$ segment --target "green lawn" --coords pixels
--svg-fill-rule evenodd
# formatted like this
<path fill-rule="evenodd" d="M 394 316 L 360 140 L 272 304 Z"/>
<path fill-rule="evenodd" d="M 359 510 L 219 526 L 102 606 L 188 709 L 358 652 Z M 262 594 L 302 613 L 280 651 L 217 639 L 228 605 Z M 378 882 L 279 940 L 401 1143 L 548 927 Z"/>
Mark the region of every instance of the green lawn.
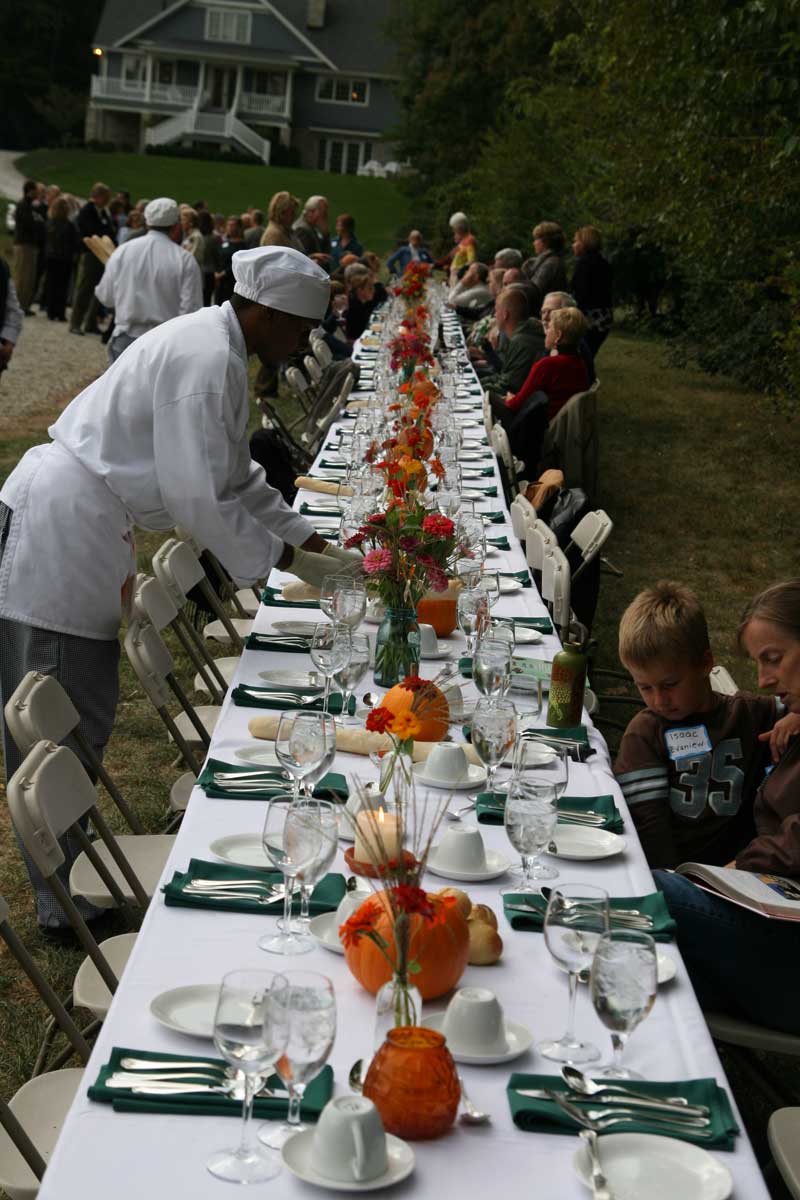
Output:
<path fill-rule="evenodd" d="M 355 217 L 357 234 L 365 247 L 381 254 L 395 248 L 398 229 L 408 220 L 407 202 L 394 182 L 298 169 L 124 153 L 94 153 L 83 150 L 40 149 L 15 160 L 17 169 L 29 177 L 59 184 L 62 189 L 85 197 L 94 181 L 103 180 L 114 190 L 127 189 L 134 199 L 167 195 L 190 204 L 203 197 L 212 210 L 236 215 L 252 205 L 266 211 L 271 196 L 278 190 L 289 190 L 303 199 L 317 193 L 329 197 L 332 215 L 347 211 Z"/>

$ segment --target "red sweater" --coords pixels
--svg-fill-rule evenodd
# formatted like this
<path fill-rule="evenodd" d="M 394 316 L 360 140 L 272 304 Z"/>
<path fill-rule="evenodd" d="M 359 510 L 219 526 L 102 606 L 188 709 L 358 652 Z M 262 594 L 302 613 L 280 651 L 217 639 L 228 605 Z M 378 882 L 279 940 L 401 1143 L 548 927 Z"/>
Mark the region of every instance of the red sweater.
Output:
<path fill-rule="evenodd" d="M 586 390 L 589 384 L 587 367 L 583 359 L 579 354 L 569 353 L 560 353 L 540 359 L 534 363 L 523 386 L 507 403 L 507 407 L 515 412 L 528 397 L 539 391 L 545 392 L 549 398 L 547 417 L 549 422 L 573 395 Z"/>

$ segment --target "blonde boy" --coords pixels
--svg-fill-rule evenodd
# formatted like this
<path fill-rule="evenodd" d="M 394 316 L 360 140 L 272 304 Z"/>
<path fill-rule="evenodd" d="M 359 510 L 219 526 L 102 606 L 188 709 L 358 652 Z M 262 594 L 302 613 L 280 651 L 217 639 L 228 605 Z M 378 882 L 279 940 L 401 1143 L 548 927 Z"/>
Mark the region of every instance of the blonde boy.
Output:
<path fill-rule="evenodd" d="M 661 582 L 639 594 L 624 613 L 619 628 L 619 657 L 631 675 L 647 708 L 632 719 L 625 732 L 614 768 L 651 868 L 674 867 L 688 860 L 724 866 L 753 835 L 752 805 L 769 759 L 765 745 L 778 715 L 775 699 L 741 693 L 725 697 L 712 691 L 709 678 L 714 663 L 704 613 L 694 593 L 677 583 Z M 797 718 L 790 718 L 791 733 L 798 727 Z M 790 731 L 788 725 L 777 740 L 783 741 Z"/>

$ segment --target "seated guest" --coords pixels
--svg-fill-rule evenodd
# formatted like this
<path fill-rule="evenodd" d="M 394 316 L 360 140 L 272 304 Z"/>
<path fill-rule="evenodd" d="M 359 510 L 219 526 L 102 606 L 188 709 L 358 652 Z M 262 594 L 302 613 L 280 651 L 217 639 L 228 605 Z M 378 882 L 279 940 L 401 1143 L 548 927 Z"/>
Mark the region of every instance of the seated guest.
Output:
<path fill-rule="evenodd" d="M 563 259 L 565 237 L 562 227 L 554 222 L 542 222 L 535 226 L 532 233 L 534 256 L 523 263 L 522 269 L 526 278 L 538 286 L 542 294 L 557 290 L 566 290 L 567 282 Z"/>
<path fill-rule="evenodd" d="M 485 264 L 476 262 L 470 265 L 456 284 L 450 291 L 447 300 L 447 305 L 452 308 L 471 309 L 483 309 L 492 299 L 488 284 L 489 269 Z"/>
<path fill-rule="evenodd" d="M 495 319 L 498 331 L 505 339 L 504 344 L 497 348 L 497 370 L 478 371 L 485 390 L 502 394 L 519 389 L 523 384 L 533 364 L 540 355 L 544 347 L 544 339 L 540 324 L 530 319 L 527 299 L 521 290 L 512 287 L 503 289 L 497 298 L 495 309 Z"/>
<path fill-rule="evenodd" d="M 463 269 L 477 260 L 477 245 L 476 240 L 470 229 L 469 223 L 465 214 L 459 211 L 451 216 L 449 223 L 453 231 L 454 245 L 449 264 L 449 280 L 451 288 L 455 286 Z"/>
<path fill-rule="evenodd" d="M 373 275 L 376 280 L 382 268 L 382 261 L 378 255 L 374 252 L 367 250 L 361 254 L 359 261 L 360 263 L 368 268 Z"/>
<path fill-rule="evenodd" d="M 303 246 L 306 254 L 327 269 L 330 263 L 331 240 L 328 232 L 329 206 L 328 198 L 321 195 L 313 195 L 306 200 L 301 216 L 294 222 L 293 229 Z"/>
<path fill-rule="evenodd" d="M 340 267 L 345 254 L 353 255 L 358 259 L 364 252 L 364 248 L 355 235 L 355 220 L 350 214 L 344 213 L 338 216 L 335 223 L 336 235 L 331 242 L 331 258 L 334 269 Z"/>
<path fill-rule="evenodd" d="M 515 268 L 521 268 L 523 259 L 521 252 L 513 248 L 505 248 L 496 252 L 494 260 L 493 267 L 506 269 Z"/>
<path fill-rule="evenodd" d="M 418 230 L 410 230 L 407 244 L 397 249 L 387 260 L 386 266 L 390 274 L 401 275 L 410 261 L 419 261 L 432 264 L 432 257 L 424 246 L 422 233 Z"/>
<path fill-rule="evenodd" d="M 659 870 L 653 874 L 677 923 L 677 941 L 700 1004 L 707 1010 L 720 1011 L 795 1035 L 800 1034 L 800 1008 L 797 1003 L 797 964 L 800 953 L 800 926 L 795 922 L 768 918 L 700 889 L 683 876 Z M 800 737 L 789 741 L 783 719 L 770 737 L 774 767 L 756 792 L 753 810 L 755 836 L 748 842 L 742 841 L 728 866 L 744 871 L 800 878 Z M 785 704 L 794 720 L 800 712 L 800 578 L 766 589 L 746 609 L 738 630 L 738 642 L 758 666 L 758 687 L 771 689 Z M 685 770 L 677 780 L 688 804 L 692 803 L 695 784 L 708 792 L 708 803 L 718 811 L 737 799 L 737 788 L 747 783 L 728 766 L 729 755 L 739 753 L 738 739 L 725 739 L 721 764 L 714 754 L 707 774 L 703 772 L 704 755 L 681 763 Z M 761 741 L 768 740 L 765 723 Z"/>
<path fill-rule="evenodd" d="M 579 307 L 575 298 L 569 293 L 562 291 L 556 291 L 545 294 L 540 306 L 540 317 L 545 333 L 549 325 L 551 315 L 556 309 L 570 307 L 575 308 Z M 593 355 L 585 336 L 580 343 L 580 352 L 587 367 L 590 386 L 595 380 L 596 376 Z"/>
<path fill-rule="evenodd" d="M 300 206 L 300 200 L 287 191 L 279 191 L 272 196 L 268 208 L 268 223 L 259 243 L 263 246 L 281 246 L 295 249 L 302 253 L 305 253 L 302 243 L 294 232 L 292 226 Z"/>
<path fill-rule="evenodd" d="M 613 323 L 612 290 L 612 267 L 601 253 L 602 241 L 599 231 L 594 226 L 583 226 L 576 231 L 572 245 L 576 261 L 571 286 L 578 306 L 587 318 L 590 327 L 585 337 L 594 358 L 607 336 Z"/>
<path fill-rule="evenodd" d="M 476 364 L 486 365 L 486 356 L 483 343 L 488 340 L 493 350 L 497 340 L 497 335 L 495 319 L 495 306 L 497 298 L 503 289 L 502 283 L 504 272 L 503 268 L 494 268 L 489 270 L 488 286 L 491 298 L 491 307 L 488 312 L 474 323 L 467 338 L 467 345 L 470 356 Z"/>
<path fill-rule="evenodd" d="M 359 338 L 366 328 L 372 313 L 386 298 L 386 291 L 383 285 L 375 282 L 371 272 L 365 267 L 357 263 L 347 267 L 345 271 L 345 283 L 347 290 L 347 307 L 344 312 L 344 326 L 347 339 L 352 342 Z"/>
<path fill-rule="evenodd" d="M 553 312 L 545 336 L 545 349 L 550 353 L 534 363 L 523 385 L 516 393 L 508 392 L 505 398 L 505 407 L 513 413 L 521 408 L 525 401 L 537 392 L 544 392 L 547 397 L 547 422 L 551 421 L 572 396 L 587 389 L 589 385 L 588 371 L 580 352 L 580 343 L 586 331 L 586 320 L 577 308 L 564 308 Z"/>
<path fill-rule="evenodd" d="M 542 293 L 538 287 L 527 279 L 519 266 L 506 268 L 503 277 L 503 287 L 513 287 L 521 289 L 527 297 L 531 315 L 535 316 L 540 310 L 542 301 Z"/>

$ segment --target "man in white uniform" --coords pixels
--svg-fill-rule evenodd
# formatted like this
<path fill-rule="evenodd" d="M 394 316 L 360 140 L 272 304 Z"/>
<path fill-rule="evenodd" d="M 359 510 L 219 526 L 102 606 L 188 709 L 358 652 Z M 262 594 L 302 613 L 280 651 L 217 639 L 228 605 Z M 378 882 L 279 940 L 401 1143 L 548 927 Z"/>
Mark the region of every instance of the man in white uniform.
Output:
<path fill-rule="evenodd" d="M 147 233 L 126 243 L 114 251 L 106 266 L 103 277 L 95 290 L 96 299 L 107 308 L 114 310 L 114 332 L 108 348 L 111 363 L 140 336 L 171 318 L 195 312 L 203 306 L 202 275 L 196 259 L 180 247 L 181 228 L 179 207 L 174 200 L 163 197 L 149 201 L 144 210 Z"/>
<path fill-rule="evenodd" d="M 26 672 L 33 669 L 56 675 L 81 713 L 81 731 L 100 755 L 113 727 L 118 687 L 119 632 L 124 600 L 136 571 L 132 526 L 167 531 L 182 525 L 215 554 L 240 585 L 255 583 L 277 566 L 317 585 L 332 569 L 353 567 L 361 559 L 331 546 L 268 485 L 262 468 L 250 459 L 247 432 L 249 412 L 247 357 L 256 353 L 262 362 L 274 367 L 296 352 L 327 309 L 330 285 L 326 273 L 304 255 L 290 248 L 264 247 L 237 253 L 232 260 L 236 285 L 232 301 L 171 320 L 138 338 L 106 372 L 71 402 L 49 431 L 52 443 L 28 450 L 0 491 L 0 701 L 3 706 Z M 40 926 L 62 925 L 65 918 L 44 887 L 36 888 Z M 18 767 L 21 758 L 6 731 L 5 762 L 8 776 Z"/>

